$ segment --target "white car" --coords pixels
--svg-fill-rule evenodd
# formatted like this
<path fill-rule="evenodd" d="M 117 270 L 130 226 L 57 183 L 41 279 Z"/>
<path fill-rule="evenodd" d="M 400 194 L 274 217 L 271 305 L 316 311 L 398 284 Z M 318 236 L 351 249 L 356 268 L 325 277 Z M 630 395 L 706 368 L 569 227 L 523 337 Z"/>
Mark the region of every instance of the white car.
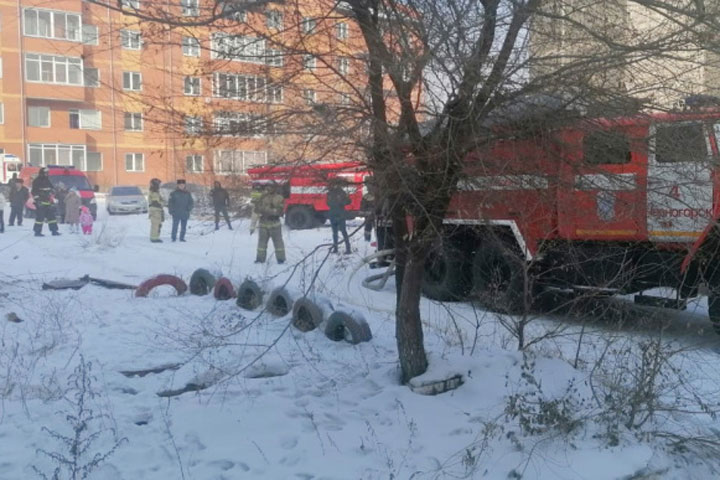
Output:
<path fill-rule="evenodd" d="M 116 186 L 111 188 L 106 200 L 107 210 L 110 215 L 122 213 L 147 213 L 148 209 L 147 200 L 138 186 Z"/>

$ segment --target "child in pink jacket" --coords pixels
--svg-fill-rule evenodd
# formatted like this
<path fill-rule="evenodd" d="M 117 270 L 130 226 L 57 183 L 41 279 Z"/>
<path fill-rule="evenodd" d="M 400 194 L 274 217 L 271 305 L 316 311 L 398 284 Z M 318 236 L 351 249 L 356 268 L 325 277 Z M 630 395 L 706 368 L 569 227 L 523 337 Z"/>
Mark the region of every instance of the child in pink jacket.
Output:
<path fill-rule="evenodd" d="M 80 212 L 79 221 L 81 225 L 83 234 L 88 235 L 92 234 L 93 218 L 87 206 L 81 206 Z"/>

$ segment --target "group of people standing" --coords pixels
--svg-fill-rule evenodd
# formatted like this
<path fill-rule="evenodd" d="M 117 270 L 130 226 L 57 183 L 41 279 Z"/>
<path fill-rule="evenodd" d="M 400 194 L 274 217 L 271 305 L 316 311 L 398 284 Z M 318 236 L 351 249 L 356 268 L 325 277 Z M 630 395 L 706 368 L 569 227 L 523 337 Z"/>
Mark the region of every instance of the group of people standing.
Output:
<path fill-rule="evenodd" d="M 53 236 L 59 236 L 58 217 L 61 223 L 67 223 L 71 233 L 78 233 L 81 225 L 83 234 L 91 234 L 94 219 L 87 206 L 83 206 L 77 188 L 72 188 L 66 191 L 62 186 L 54 187 L 48 176 L 46 168 L 40 168 L 37 177 L 33 180 L 31 190 L 24 186 L 24 180 L 15 174 L 8 182 L 10 187 L 9 195 L 10 211 L 8 226 L 22 226 L 23 212 L 28 201 L 32 195 L 35 211 L 35 222 L 33 226 L 34 236 L 39 237 L 45 236 L 42 231 L 45 222 Z M 0 233 L 4 233 L 4 209 L 7 201 L 4 195 L 0 193 Z"/>

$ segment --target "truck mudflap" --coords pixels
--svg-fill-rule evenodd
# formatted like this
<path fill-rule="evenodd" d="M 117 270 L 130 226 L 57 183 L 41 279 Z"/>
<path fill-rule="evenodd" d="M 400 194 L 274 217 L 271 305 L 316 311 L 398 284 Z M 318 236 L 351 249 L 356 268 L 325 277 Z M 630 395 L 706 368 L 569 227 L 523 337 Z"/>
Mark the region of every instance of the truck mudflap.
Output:
<path fill-rule="evenodd" d="M 691 263 L 710 235 L 710 232 L 718 226 L 718 220 L 720 217 L 720 211 L 714 215 L 714 216 L 711 222 L 710 221 L 701 234 L 693 244 L 692 244 L 681 265 L 681 273 L 685 273 Z"/>

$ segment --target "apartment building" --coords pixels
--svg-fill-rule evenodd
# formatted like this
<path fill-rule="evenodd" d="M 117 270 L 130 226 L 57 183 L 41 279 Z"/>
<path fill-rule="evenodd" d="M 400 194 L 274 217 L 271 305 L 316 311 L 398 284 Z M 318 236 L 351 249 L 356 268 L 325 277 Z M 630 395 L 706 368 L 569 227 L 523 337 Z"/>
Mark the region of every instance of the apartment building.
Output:
<path fill-rule="evenodd" d="M 649 105 L 660 109 L 682 108 L 685 97 L 700 94 L 720 96 L 720 56 L 715 48 L 703 48 L 703 39 L 711 45 L 718 32 L 702 32 L 703 26 L 695 23 L 693 18 L 681 14 L 683 6 L 672 2 L 660 3 L 652 7 L 624 0 L 611 0 L 600 2 L 589 0 L 548 0 L 542 3 L 543 14 L 534 17 L 529 34 L 530 72 L 531 78 L 540 78 L 561 71 L 569 80 L 586 79 L 592 86 L 642 99 Z M 707 4 L 707 15 L 718 15 L 709 11 L 718 8 L 717 4 Z"/>
<path fill-rule="evenodd" d="M 359 29 L 329 2 L 308 1 L 306 6 L 280 1 L 247 10 L 236 0 L 220 5 L 227 13 L 206 26 L 204 20 L 217 13 L 216 0 L 171 0 L 162 3 L 148 0 L 121 0 L 124 9 L 156 16 L 161 10 L 187 25 L 170 28 L 83 0 L 0 0 L 0 149 L 33 165 L 72 165 L 84 171 L 103 189 L 120 184 L 146 185 L 153 176 L 169 182 L 180 176 L 204 185 L 216 178 L 235 178 L 250 167 L 278 159 L 288 161 L 300 154 L 291 140 L 271 134 L 274 120 L 282 110 L 308 108 L 318 104 L 347 105 L 358 92 L 359 80 L 347 81 L 354 74 L 364 76 L 363 45 Z M 350 149 L 341 155 L 353 155 Z"/>

